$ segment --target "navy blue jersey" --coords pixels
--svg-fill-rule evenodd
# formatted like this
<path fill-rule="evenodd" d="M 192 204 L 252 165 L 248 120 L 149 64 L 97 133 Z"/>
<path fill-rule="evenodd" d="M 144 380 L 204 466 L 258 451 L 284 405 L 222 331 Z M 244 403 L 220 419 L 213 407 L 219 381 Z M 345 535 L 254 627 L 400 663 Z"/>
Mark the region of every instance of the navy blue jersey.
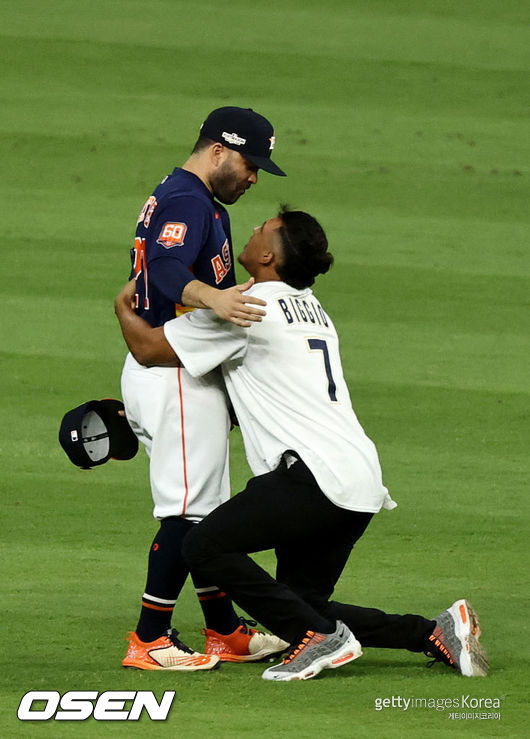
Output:
<path fill-rule="evenodd" d="M 137 276 L 136 311 L 153 326 L 159 326 L 187 309 L 181 305 L 182 292 L 187 283 L 195 279 L 221 289 L 235 285 L 235 276 L 229 218 L 226 209 L 214 200 L 212 195 L 202 181 L 195 175 L 178 167 L 165 178 L 146 202 L 138 218 L 135 245 L 131 251 L 132 267 L 130 278 Z"/>

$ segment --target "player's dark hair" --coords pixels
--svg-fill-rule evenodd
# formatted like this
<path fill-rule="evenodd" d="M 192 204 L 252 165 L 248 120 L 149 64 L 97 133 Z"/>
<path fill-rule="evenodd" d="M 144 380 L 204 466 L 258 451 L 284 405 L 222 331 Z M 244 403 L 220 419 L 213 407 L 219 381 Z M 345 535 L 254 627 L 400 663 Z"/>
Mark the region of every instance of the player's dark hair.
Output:
<path fill-rule="evenodd" d="M 200 134 L 197 140 L 191 153 L 194 154 L 200 153 L 201 151 L 215 143 L 212 139 L 201 135 Z"/>
<path fill-rule="evenodd" d="M 276 270 L 280 279 L 298 290 L 314 285 L 316 275 L 326 273 L 332 265 L 334 258 L 328 250 L 328 243 L 324 231 L 315 218 L 305 212 L 290 210 L 288 206 L 281 205 L 278 215 L 282 220 L 282 225 L 279 231 L 282 242 L 283 254 L 283 261 L 280 266 L 276 265 Z"/>

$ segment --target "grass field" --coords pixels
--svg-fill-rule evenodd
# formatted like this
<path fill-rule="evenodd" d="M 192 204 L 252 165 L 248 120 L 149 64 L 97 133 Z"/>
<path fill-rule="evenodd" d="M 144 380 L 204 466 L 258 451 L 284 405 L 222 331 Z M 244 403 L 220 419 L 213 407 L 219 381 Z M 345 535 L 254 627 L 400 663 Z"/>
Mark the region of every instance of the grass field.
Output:
<path fill-rule="evenodd" d="M 3 73 L 0 81 L 3 224 L 0 420 L 1 425 L 3 638 L 0 703 L 0 737 L 134 735 L 220 738 L 277 737 L 527 736 L 528 609 L 528 293 L 528 48 L 527 13 L 521 0 L 329 0 L 210 3 L 163 0 L 137 1 L 3 0 Z M 285 181 L 262 173 L 259 185 L 231 210 L 235 249 L 283 201 L 314 213 L 326 228 L 337 265 L 315 288 L 341 334 L 344 367 L 358 416 L 379 449 L 386 484 L 400 507 L 377 518 L 357 548 L 337 589 L 337 599 L 431 617 L 458 598 L 467 596 L 479 612 L 493 669 L 487 679 L 463 679 L 439 664 L 427 671 L 422 655 L 368 649 L 361 660 L 308 682 L 283 687 L 260 680 L 262 665 L 225 665 L 216 673 L 182 676 L 121 670 L 125 632 L 136 624 L 148 548 L 154 532 L 145 455 L 86 472 L 72 467 L 56 441 L 63 412 L 88 399 L 117 395 L 124 348 L 111 303 L 127 276 L 137 211 L 162 176 L 186 158 L 205 114 L 221 104 L 249 105 L 271 118 L 278 134 L 274 160 L 290 175 Z M 18 722 L 15 711 L 28 690 L 114 690 L 177 690 L 167 722 Z M 460 700 L 465 696 L 501 699 L 500 719 L 450 719 L 448 709 L 375 710 L 375 699 L 393 696 Z M 189 587 L 177 605 L 175 621 L 185 641 L 201 649 L 201 612 Z M 232 480 L 236 492 L 249 476 L 237 431 L 232 437 Z M 263 553 L 258 559 L 272 569 L 273 557 Z"/>

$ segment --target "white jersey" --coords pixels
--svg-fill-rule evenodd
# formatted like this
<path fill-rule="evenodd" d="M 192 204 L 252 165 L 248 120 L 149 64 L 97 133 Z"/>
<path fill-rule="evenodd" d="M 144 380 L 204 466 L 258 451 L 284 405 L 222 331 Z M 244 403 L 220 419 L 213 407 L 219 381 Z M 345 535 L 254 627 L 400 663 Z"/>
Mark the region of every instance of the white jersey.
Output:
<path fill-rule="evenodd" d="M 192 376 L 201 376 L 221 364 L 226 386 L 241 428 L 248 461 L 254 475 L 264 474 L 276 468 L 285 450 L 294 450 L 311 471 L 324 494 L 338 506 L 355 511 L 374 512 L 395 506 L 382 482 L 382 476 L 376 448 L 362 428 L 353 410 L 341 366 L 337 333 L 330 319 L 310 289 L 298 290 L 279 280 L 255 284 L 247 293 L 267 301 L 266 316 L 246 329 L 220 319 L 211 310 L 197 310 L 165 323 L 164 329 L 167 340 Z"/>

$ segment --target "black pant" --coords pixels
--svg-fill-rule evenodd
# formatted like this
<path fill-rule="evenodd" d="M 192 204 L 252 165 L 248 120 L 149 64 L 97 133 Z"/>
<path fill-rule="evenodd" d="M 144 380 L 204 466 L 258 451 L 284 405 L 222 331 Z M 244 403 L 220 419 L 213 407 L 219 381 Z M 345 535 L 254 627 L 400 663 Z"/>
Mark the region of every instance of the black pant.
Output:
<path fill-rule="evenodd" d="M 337 507 L 323 494 L 307 466 L 300 459 L 288 467 L 284 456 L 278 468 L 273 472 L 250 479 L 245 490 L 215 510 L 189 532 L 184 540 L 183 553 L 192 571 L 216 584 L 248 613 L 272 632 L 291 643 L 298 641 L 308 629 L 326 633 L 334 632 L 336 619 L 340 619 L 350 628 L 363 646 L 401 648 L 417 651 L 424 650 L 426 637 L 436 625 L 420 616 L 387 614 L 383 611 L 328 601 L 355 542 L 361 537 L 372 517 L 371 513 L 354 512 Z M 277 559 L 276 580 L 254 562 L 247 554 L 275 548 Z"/>

